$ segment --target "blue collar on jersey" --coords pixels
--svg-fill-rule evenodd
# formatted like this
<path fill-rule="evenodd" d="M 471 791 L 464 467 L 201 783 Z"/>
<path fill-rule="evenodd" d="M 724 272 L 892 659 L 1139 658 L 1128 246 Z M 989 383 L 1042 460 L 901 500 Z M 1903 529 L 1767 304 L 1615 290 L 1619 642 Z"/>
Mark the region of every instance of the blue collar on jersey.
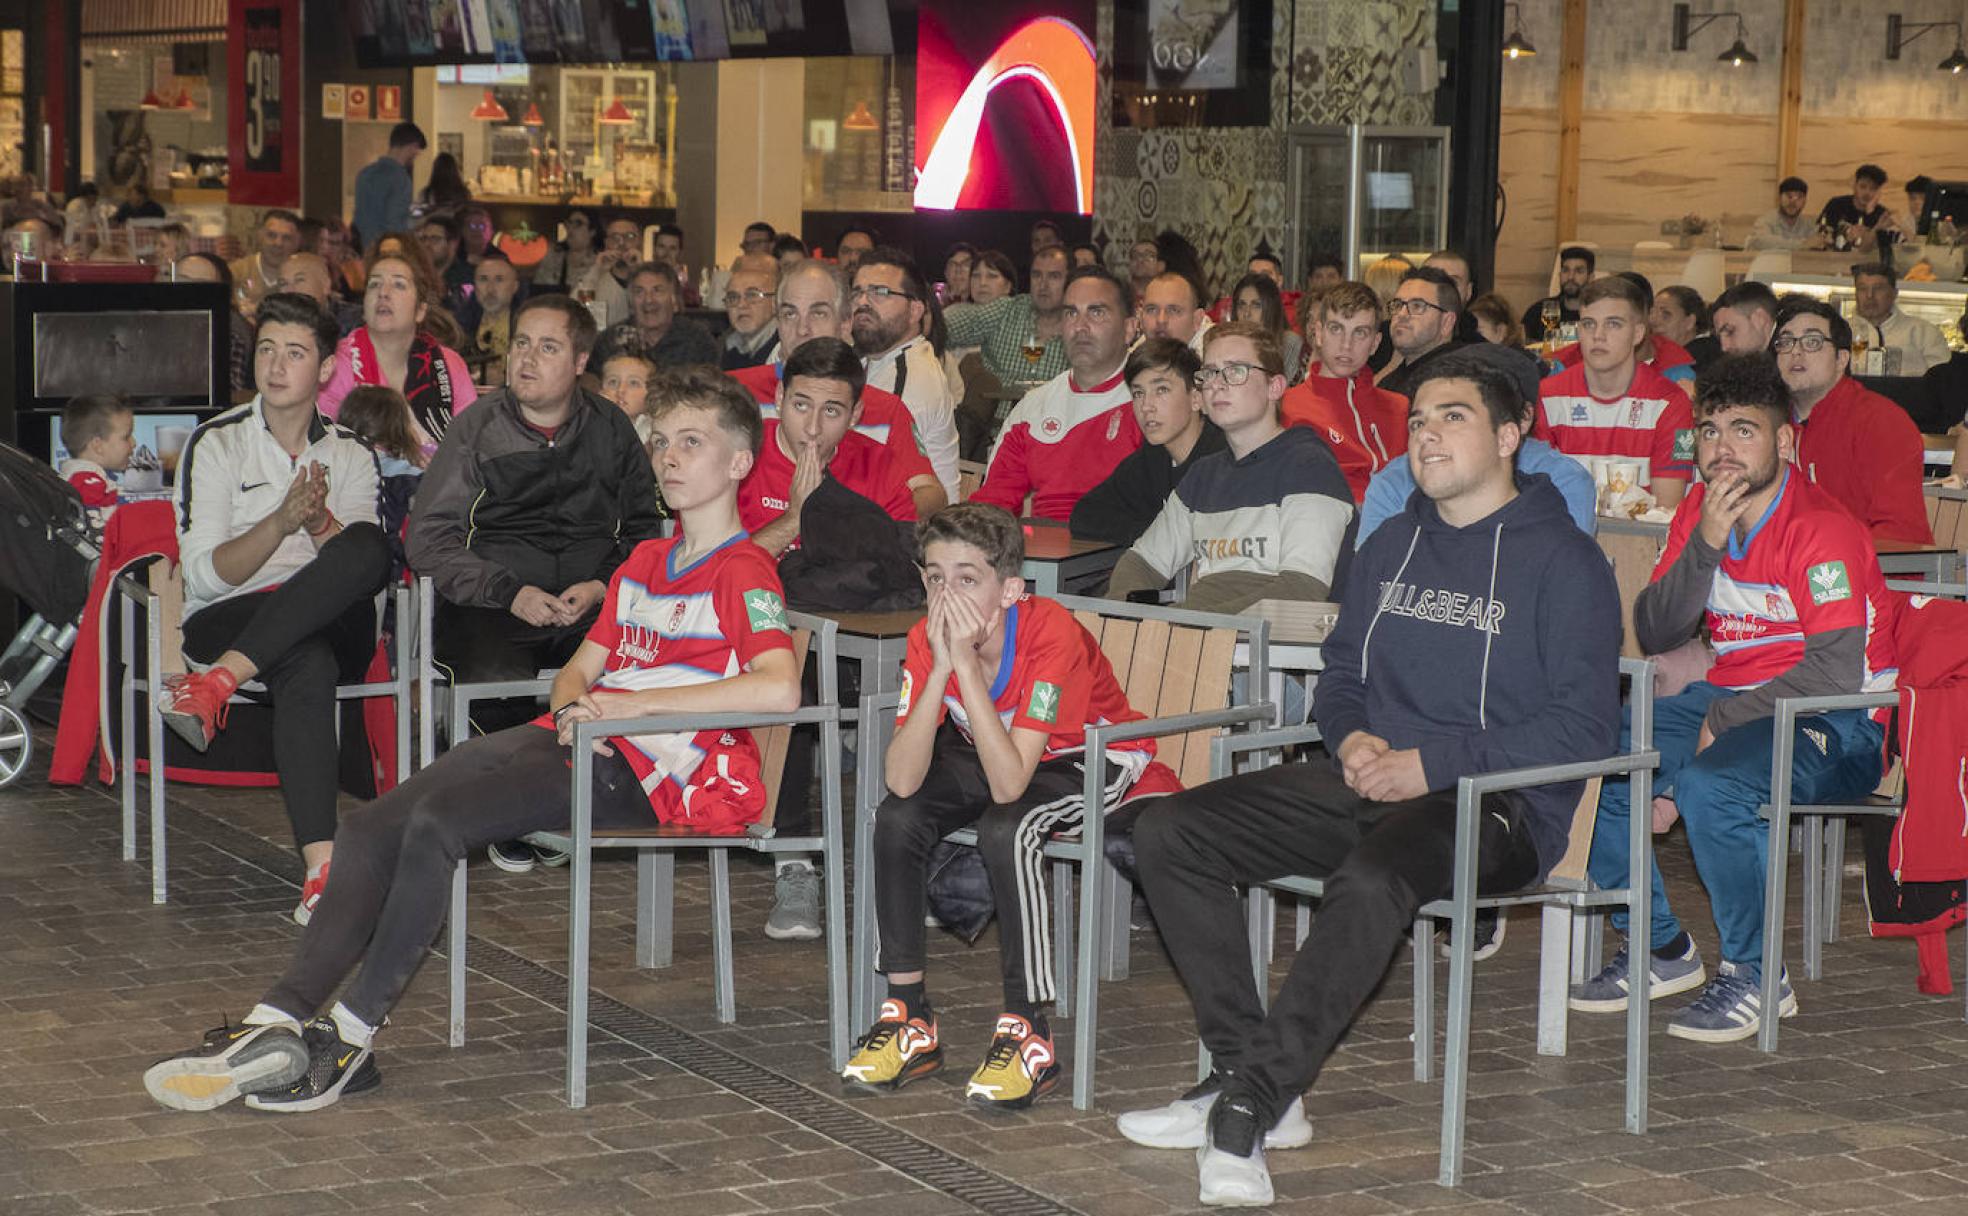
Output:
<path fill-rule="evenodd" d="M 1753 527 L 1739 541 L 1734 528 L 1729 531 L 1728 555 L 1731 560 L 1741 561 L 1747 557 L 1750 546 L 1781 505 L 1788 488 L 1789 468 L 1787 462 L 1783 468 L 1779 492 Z"/>
<path fill-rule="evenodd" d="M 741 529 L 683 569 L 676 569 L 675 562 L 682 548 L 681 544 L 672 546 L 666 557 L 667 578 L 674 580 L 696 569 L 725 549 L 738 542 L 749 539 L 749 533 Z"/>
<path fill-rule="evenodd" d="M 1014 664 L 1018 621 L 1018 604 L 1014 603 L 1005 613 L 1004 634 L 998 670 L 989 695 L 994 704 L 1006 691 Z"/>

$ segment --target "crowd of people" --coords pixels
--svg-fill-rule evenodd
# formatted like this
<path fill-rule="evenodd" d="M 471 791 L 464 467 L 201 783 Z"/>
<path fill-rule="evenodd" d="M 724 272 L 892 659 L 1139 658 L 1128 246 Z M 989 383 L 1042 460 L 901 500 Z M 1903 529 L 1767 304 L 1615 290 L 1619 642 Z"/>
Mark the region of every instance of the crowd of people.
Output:
<path fill-rule="evenodd" d="M 934 284 L 912 255 L 852 226 L 826 260 L 760 222 L 712 282 L 730 324 L 718 337 L 690 319 L 679 231 L 659 230 L 650 261 L 634 220 L 577 213 L 528 281 L 436 176 L 415 222 L 408 173 L 423 136 L 407 123 L 360 177 L 352 231 L 269 211 L 239 263 L 187 253 L 179 274 L 230 283 L 241 315 L 240 403 L 199 426 L 184 451 L 176 496 L 191 672 L 165 692 L 165 720 L 194 749 L 211 744 L 240 685 L 259 679 L 274 708 L 274 767 L 307 871 L 295 958 L 243 1017 L 145 1074 L 150 1094 L 175 1109 L 315 1110 L 381 1083 L 373 1043 L 441 924 L 450 867 L 481 850 L 508 871 L 561 860 L 522 838 L 568 825 L 567 747 L 578 723 L 669 713 L 791 710 L 815 687 L 792 654 L 788 604 L 872 609 L 899 554 L 903 600 L 926 610 L 909 634 L 896 732 L 887 754 L 870 858 L 885 999 L 842 1074 L 847 1083 L 889 1092 L 945 1062 L 925 965 L 926 877 L 932 849 L 953 828 L 974 825 L 996 903 L 1004 1000 L 964 1095 L 985 1108 L 1025 1107 L 1057 1086 L 1050 890 L 1038 849 L 1091 813 L 1133 834 L 1144 895 L 1189 993 L 1216 1071 L 1167 1105 L 1121 1115 L 1119 1132 L 1140 1145 L 1197 1151 L 1204 1204 L 1269 1203 L 1266 1153 L 1310 1140 L 1300 1097 L 1376 986 L 1420 906 L 1450 891 L 1456 779 L 1471 773 L 1608 756 L 1622 741 L 1619 592 L 1592 535 L 1609 487 L 1627 476 L 1668 526 L 1667 549 L 1632 614 L 1642 649 L 1699 654 L 1705 674 L 1657 703 L 1658 789 L 1686 825 L 1721 944 L 1712 974 L 1656 879 L 1646 951 L 1651 996 L 1695 992 L 1668 1032 L 1703 1043 L 1743 1039 L 1796 1003 L 1761 1009 L 1762 845 L 1777 696 L 1891 688 L 1896 658 L 1876 541 L 1927 541 L 1919 427 L 1851 374 L 1861 340 L 1958 377 L 1961 363 L 1896 309 L 1891 262 L 1855 266 L 1859 316 L 1746 281 L 1713 300 L 1630 273 L 1598 276 L 1590 249 L 1562 250 L 1558 294 L 1523 313 L 1477 283 L 1471 258 L 1452 249 L 1352 278 L 1336 258 L 1313 257 L 1301 283 L 1264 247 L 1219 297 L 1191 245 L 1174 233 L 1107 254 L 1037 226 L 1022 274 L 1001 252 L 956 246 Z M 1140 718 L 1087 630 L 1020 577 L 1027 533 L 1050 525 L 1121 548 L 1100 595 L 1234 614 L 1268 599 L 1337 602 L 1310 708 L 1327 745 L 1296 762 L 1183 790 L 1147 741 L 1113 746 L 1102 807 L 1080 802 L 1086 728 Z M 406 570 L 433 580 L 438 659 L 454 680 L 506 680 L 556 670 L 548 698 L 480 706 L 474 737 L 338 823 L 333 768 L 313 741 L 332 736 L 333 693 L 374 644 L 373 593 Z M 766 812 L 758 746 L 743 731 L 613 736 L 595 758 L 596 825 L 659 821 L 733 832 Z M 1478 883 L 1486 895 L 1535 883 L 1565 850 L 1579 785 L 1486 799 Z M 1326 899 L 1280 993 L 1267 1007 L 1251 972 L 1236 885 L 1296 873 L 1326 877 Z M 1879 778 L 1880 723 L 1853 710 L 1824 717 L 1799 755 L 1796 795 L 1819 802 L 1859 797 Z M 113 509 L 105 474 L 129 456 L 128 409 L 92 398 L 63 419 L 78 484 Z M 780 856 L 767 934 L 818 938 L 820 874 L 812 857 Z M 1624 784 L 1601 795 L 1590 867 L 1605 886 L 1625 882 L 1628 804 Z M 773 822 L 794 832 L 810 812 L 813 739 L 794 736 Z M 1572 992 L 1586 1012 L 1625 1008 L 1630 950 Z M 1501 944 L 1504 921 L 1478 926 L 1484 955 Z M 959 463 L 982 456 L 982 480 L 966 493 Z"/>

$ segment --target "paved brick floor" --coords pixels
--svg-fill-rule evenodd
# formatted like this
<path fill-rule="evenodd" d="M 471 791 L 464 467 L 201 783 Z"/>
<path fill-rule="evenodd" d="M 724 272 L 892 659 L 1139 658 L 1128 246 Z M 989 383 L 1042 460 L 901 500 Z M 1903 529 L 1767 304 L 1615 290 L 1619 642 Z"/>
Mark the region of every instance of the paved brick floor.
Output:
<path fill-rule="evenodd" d="M 1081 1115 L 1061 1095 L 1022 1115 L 994 1118 L 963 1108 L 960 1082 L 982 1048 L 997 989 L 990 934 L 973 950 L 940 936 L 931 972 L 952 1067 L 896 1097 L 843 1096 L 824 1059 L 824 958 L 819 945 L 772 943 L 759 931 L 771 896 L 768 866 L 736 858 L 738 1021 L 721 1026 L 712 1014 L 704 863 L 679 863 L 677 961 L 665 971 L 637 972 L 630 963 L 632 866 L 604 864 L 597 907 L 597 1018 L 625 1037 L 596 1032 L 589 1108 L 562 1104 L 564 871 L 511 876 L 474 868 L 470 1043 L 447 1047 L 442 967 L 424 970 L 381 1041 L 385 1087 L 319 1115 L 281 1119 L 236 1108 L 195 1116 L 155 1109 L 138 1083 L 144 1065 L 248 1007 L 284 961 L 300 932 L 287 919 L 299 873 L 270 793 L 178 789 L 172 805 L 171 903 L 149 904 L 146 868 L 118 860 L 116 804 L 98 789 L 54 791 L 31 779 L 0 794 L 0 1214 L 71 1213 L 662 1213 L 666 1216 L 798 1211 L 884 1216 L 985 1212 L 1150 1216 L 1196 1208 L 1192 1159 L 1128 1146 L 1111 1128 L 1115 1111 L 1163 1100 L 1194 1075 L 1188 1007 L 1151 933 L 1135 934 L 1133 979 L 1103 988 L 1098 1109 Z M 1786 1023 L 1781 1055 L 1653 1037 L 1652 1131 L 1642 1139 L 1621 1130 L 1621 1021 L 1576 1017 L 1567 1059 L 1534 1054 L 1535 921 L 1520 918 L 1501 955 L 1478 969 L 1467 1182 L 1453 1192 L 1434 1185 L 1440 1086 L 1411 1079 L 1407 961 L 1399 963 L 1308 1099 L 1315 1144 L 1271 1158 L 1282 1210 L 1337 1215 L 1404 1212 L 1599 1213 L 1961 1212 L 1968 1189 L 1968 1039 L 1960 999 L 1917 995 L 1909 946 L 1865 939 L 1856 881 L 1847 885 L 1846 939 L 1828 949 L 1829 977 L 1799 984 L 1802 1013 Z M 1670 889 L 1702 921 L 1704 905 L 1678 836 L 1667 847 Z"/>

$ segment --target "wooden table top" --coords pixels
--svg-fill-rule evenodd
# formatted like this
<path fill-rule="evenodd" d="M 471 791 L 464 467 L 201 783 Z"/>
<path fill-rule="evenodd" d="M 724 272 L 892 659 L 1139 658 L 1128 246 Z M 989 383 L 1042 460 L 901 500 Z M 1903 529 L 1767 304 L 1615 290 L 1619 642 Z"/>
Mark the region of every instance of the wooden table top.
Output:
<path fill-rule="evenodd" d="M 1034 561 L 1057 561 L 1121 548 L 1113 542 L 1074 537 L 1066 527 L 1057 521 L 1045 520 L 1024 520 L 1026 559 Z"/>

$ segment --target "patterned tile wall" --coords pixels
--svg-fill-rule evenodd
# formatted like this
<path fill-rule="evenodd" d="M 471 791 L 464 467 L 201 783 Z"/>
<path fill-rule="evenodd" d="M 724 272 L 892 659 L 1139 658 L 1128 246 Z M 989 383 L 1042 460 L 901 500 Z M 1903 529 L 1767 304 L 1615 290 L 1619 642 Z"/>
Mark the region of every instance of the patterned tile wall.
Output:
<path fill-rule="evenodd" d="M 1433 93 L 1404 94 L 1399 87 L 1397 57 L 1404 48 L 1433 45 L 1434 5 L 1428 0 L 1274 0 L 1272 51 L 1272 121 L 1268 127 L 1140 130 L 1110 126 L 1111 60 L 1103 49 L 1093 236 L 1114 248 L 1170 227 L 1198 246 L 1214 288 L 1225 291 L 1260 242 L 1282 250 L 1288 218 L 1285 132 L 1290 125 L 1339 122 L 1426 123 L 1432 115 Z M 1113 4 L 1100 0 L 1097 45 L 1113 46 Z"/>

